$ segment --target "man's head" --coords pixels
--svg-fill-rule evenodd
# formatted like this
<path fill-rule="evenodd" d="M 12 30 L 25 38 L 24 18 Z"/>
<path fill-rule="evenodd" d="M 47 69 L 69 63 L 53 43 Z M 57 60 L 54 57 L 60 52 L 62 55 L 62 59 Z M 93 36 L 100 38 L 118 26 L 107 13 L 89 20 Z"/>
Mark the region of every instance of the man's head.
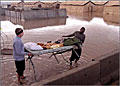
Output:
<path fill-rule="evenodd" d="M 83 26 L 80 30 L 80 33 L 84 33 L 85 32 L 85 28 Z"/>
<path fill-rule="evenodd" d="M 19 28 L 16 28 L 15 32 L 18 37 L 22 37 L 24 34 L 23 29 Z"/>

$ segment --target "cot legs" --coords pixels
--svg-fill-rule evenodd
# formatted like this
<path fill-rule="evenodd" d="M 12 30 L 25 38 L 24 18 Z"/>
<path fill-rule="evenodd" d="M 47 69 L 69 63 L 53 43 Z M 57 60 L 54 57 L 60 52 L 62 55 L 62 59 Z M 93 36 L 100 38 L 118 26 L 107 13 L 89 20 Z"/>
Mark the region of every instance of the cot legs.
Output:
<path fill-rule="evenodd" d="M 55 53 L 54 53 L 48 58 L 52 58 L 50 57 L 54 56 L 58 64 L 59 64 L 59 62 L 57 58 Z"/>
<path fill-rule="evenodd" d="M 28 56 L 27 60 L 25 61 L 29 60 L 29 70 L 30 68 L 30 62 L 33 68 L 34 74 L 35 81 L 36 80 L 37 81 L 35 74 L 35 67 L 32 61 L 32 57 L 34 56 Z"/>

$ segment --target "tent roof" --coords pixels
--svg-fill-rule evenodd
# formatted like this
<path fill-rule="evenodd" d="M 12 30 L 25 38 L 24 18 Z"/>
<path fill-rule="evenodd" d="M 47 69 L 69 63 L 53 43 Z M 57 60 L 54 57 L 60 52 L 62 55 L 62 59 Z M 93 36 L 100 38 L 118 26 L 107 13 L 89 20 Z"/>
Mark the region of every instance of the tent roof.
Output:
<path fill-rule="evenodd" d="M 62 4 L 67 5 L 69 4 L 74 5 L 84 5 L 88 2 L 90 1 L 65 1 L 67 2 L 62 2 Z"/>
<path fill-rule="evenodd" d="M 37 2 L 14 2 L 10 4 L 13 5 L 18 5 L 23 3 L 25 5 L 34 5 L 38 3 L 42 3 L 39 1 Z"/>
<path fill-rule="evenodd" d="M 110 1 L 104 6 L 113 6 L 117 5 L 120 6 L 120 2 L 118 1 Z"/>
<path fill-rule="evenodd" d="M 19 5 L 23 3 L 25 5 L 34 5 L 39 3 L 44 4 L 48 5 L 46 4 L 50 5 L 48 4 L 52 4 L 61 3 L 59 2 L 44 2 L 38 1 L 36 2 L 16 2 L 18 3 L 14 2 L 10 5 Z"/>
<path fill-rule="evenodd" d="M 109 2 L 107 1 L 91 1 L 96 5 L 104 5 Z"/>
<path fill-rule="evenodd" d="M 22 4 L 26 5 L 35 5 L 33 4 L 37 2 L 19 2 L 18 4 L 24 3 Z"/>

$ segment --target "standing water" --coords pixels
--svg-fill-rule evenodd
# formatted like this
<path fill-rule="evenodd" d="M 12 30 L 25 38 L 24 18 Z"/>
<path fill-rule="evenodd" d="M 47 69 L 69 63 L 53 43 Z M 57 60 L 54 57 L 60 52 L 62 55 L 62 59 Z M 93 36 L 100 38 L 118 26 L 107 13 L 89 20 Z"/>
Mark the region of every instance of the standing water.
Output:
<path fill-rule="evenodd" d="M 79 31 L 81 27 L 85 27 L 86 29 L 85 33 L 86 35 L 86 39 L 84 44 L 82 48 L 83 48 L 83 50 L 81 58 L 79 62 L 79 63 L 81 66 L 86 64 L 90 61 L 95 58 L 99 58 L 101 56 L 109 53 L 118 49 L 119 43 L 119 24 L 115 23 L 106 24 L 109 22 L 104 21 L 104 17 L 102 16 L 97 16 L 97 17 L 90 14 L 83 15 L 81 16 L 75 13 L 71 13 L 73 14 L 69 14 L 68 18 L 47 19 L 43 20 L 35 20 L 25 21 L 21 21 L 11 18 L 6 18 L 6 19 L 1 21 L 1 27 L 2 37 L 1 41 L 3 45 L 2 47 L 5 48 L 12 48 L 13 38 L 15 37 L 15 33 L 14 32 L 17 27 L 23 28 L 24 30 L 24 35 L 22 39 L 24 43 L 31 42 L 36 42 L 34 43 L 41 42 L 45 43 L 48 41 L 56 41 L 56 40 L 61 38 L 63 35 L 67 35 L 72 33 L 75 31 Z M 39 81 L 43 79 L 45 79 L 53 75 L 55 75 L 63 72 L 66 71 L 67 67 L 65 63 L 59 58 L 59 59 L 61 62 L 61 63 L 57 65 L 53 58 L 48 59 L 48 57 L 49 56 L 45 55 L 38 58 L 34 58 L 33 60 L 35 64 L 36 72 L 37 76 L 37 80 Z M 8 63 L 7 59 L 2 65 L 3 69 L 2 81 L 4 84 L 4 86 L 9 86 L 7 85 L 15 86 L 16 77 L 15 72 L 14 63 L 13 61 L 9 61 Z M 33 73 L 30 72 L 28 66 L 29 68 L 27 61 L 26 64 L 26 76 L 28 76 L 28 83 L 26 84 L 31 84 L 35 82 L 33 77 Z M 70 57 L 70 53 L 67 53 L 66 58 Z M 8 60 L 14 57 L 11 56 L 10 55 Z M 9 57 L 7 56 L 5 56 L 4 59 L 7 58 Z M 39 75 L 42 74 L 42 76 Z"/>
<path fill-rule="evenodd" d="M 85 27 L 86 28 L 85 35 L 86 33 L 86 38 L 83 49 L 83 55 L 84 55 L 91 58 L 95 58 L 115 50 L 118 49 L 119 39 L 119 27 L 116 23 L 112 25 L 107 24 L 101 16 L 99 17 L 94 17 L 93 15 L 89 14 L 87 14 L 80 16 L 77 14 L 77 15 L 75 13 L 68 15 L 68 18 L 61 18 L 38 20 L 23 21 L 19 21 L 15 19 L 9 18 L 5 18 L 8 20 L 2 21 L 1 20 L 1 24 L 2 32 L 6 34 L 7 36 L 7 40 L 11 40 L 15 37 L 15 33 L 14 32 L 16 27 L 20 27 L 24 29 L 24 33 L 23 39 L 24 43 L 29 42 L 36 42 L 34 43 L 41 42 L 54 41 L 61 38 L 64 35 L 70 34 L 74 32 L 75 31 L 79 31 L 81 27 Z M 6 40 L 4 35 L 2 39 Z M 10 41 L 10 43 L 8 44 L 12 45 L 12 41 Z M 5 48 L 5 43 L 4 46 Z M 9 47 L 11 47 L 10 45 Z"/>

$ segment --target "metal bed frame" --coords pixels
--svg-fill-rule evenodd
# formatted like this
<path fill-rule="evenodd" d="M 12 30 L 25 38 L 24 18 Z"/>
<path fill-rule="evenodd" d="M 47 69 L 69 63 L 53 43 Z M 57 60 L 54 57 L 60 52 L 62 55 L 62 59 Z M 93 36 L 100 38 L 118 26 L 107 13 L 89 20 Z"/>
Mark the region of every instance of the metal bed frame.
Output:
<path fill-rule="evenodd" d="M 79 56 L 75 50 L 74 49 L 74 45 L 71 46 L 65 46 L 53 49 L 41 50 L 31 50 L 27 48 L 25 48 L 28 52 L 32 53 L 32 56 L 28 56 L 28 59 L 27 57 L 26 61 L 29 60 L 29 65 L 31 62 L 33 69 L 34 73 L 34 77 L 37 82 L 37 80 L 35 74 L 35 67 L 33 62 L 32 59 L 34 55 L 39 55 L 51 53 L 53 54 L 48 58 L 52 58 L 50 57 L 54 56 L 58 64 L 59 62 L 59 61 L 56 55 L 58 54 L 62 54 L 61 55 L 66 62 L 69 63 L 71 63 L 65 59 L 62 53 L 66 53 L 65 52 L 73 50 L 76 54 L 78 56 L 79 58 Z M 30 68 L 30 67 L 29 66 L 29 68 Z"/>

